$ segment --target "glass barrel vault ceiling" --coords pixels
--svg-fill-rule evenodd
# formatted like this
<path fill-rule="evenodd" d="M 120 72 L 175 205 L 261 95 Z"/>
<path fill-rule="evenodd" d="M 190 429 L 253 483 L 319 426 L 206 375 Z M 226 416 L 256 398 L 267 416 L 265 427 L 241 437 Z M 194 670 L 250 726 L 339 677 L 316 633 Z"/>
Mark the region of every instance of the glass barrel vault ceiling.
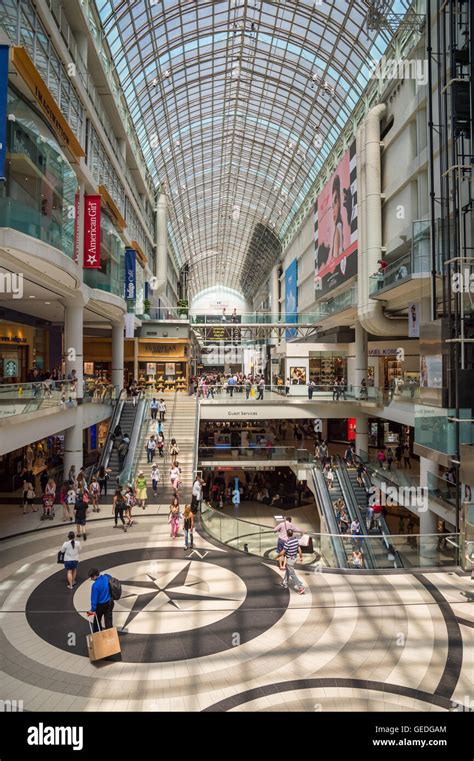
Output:
<path fill-rule="evenodd" d="M 169 231 L 181 265 L 189 261 L 191 294 L 216 284 L 225 284 L 251 298 L 274 263 L 279 249 L 259 244 L 259 236 L 268 238 L 270 232 L 281 238 L 298 210 L 370 77 L 369 60 L 381 58 L 389 41 L 389 34 L 367 30 L 367 0 L 329 0 L 261 2 L 254 0 L 227 0 L 218 3 L 205 0 L 95 0 L 102 27 L 147 161 L 157 185 L 166 190 L 169 200 Z M 386 2 L 393 10 L 403 13 L 410 6 L 409 0 Z M 252 274 L 257 257 L 266 257 L 258 268 L 258 277 Z"/>

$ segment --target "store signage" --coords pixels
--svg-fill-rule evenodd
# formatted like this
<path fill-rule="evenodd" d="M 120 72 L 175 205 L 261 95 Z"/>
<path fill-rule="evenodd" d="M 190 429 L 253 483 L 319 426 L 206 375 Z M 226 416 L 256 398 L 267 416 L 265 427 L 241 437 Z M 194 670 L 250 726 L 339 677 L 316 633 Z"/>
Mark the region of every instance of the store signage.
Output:
<path fill-rule="evenodd" d="M 101 199 L 100 195 L 84 195 L 84 269 L 100 269 L 100 221 Z"/>
<path fill-rule="evenodd" d="M 7 117 L 7 101 L 8 79 L 9 57 L 9 45 L 0 45 L 0 181 L 6 180 L 5 169 L 6 147 Z"/>
<path fill-rule="evenodd" d="M 130 248 L 126 248 L 125 251 L 125 300 L 135 301 L 136 297 L 136 253 L 134 249 Z"/>
<path fill-rule="evenodd" d="M 15 343 L 27 343 L 27 339 L 23 337 L 13 336 L 0 336 L 0 341 L 2 342 Z"/>
<path fill-rule="evenodd" d="M 35 66 L 24 46 L 14 46 L 11 52 L 11 61 L 16 70 L 31 91 L 37 103 L 57 137 L 60 145 L 67 147 L 77 159 L 85 155 L 84 151 L 52 95 L 38 70 Z"/>
<path fill-rule="evenodd" d="M 397 348 L 375 349 L 368 349 L 368 356 L 393 357 L 394 357 L 400 361 L 404 361 L 404 349 L 401 347 Z"/>
<path fill-rule="evenodd" d="M 144 352 L 147 353 L 173 354 L 175 354 L 182 350 L 182 346 L 178 344 L 144 344 Z"/>

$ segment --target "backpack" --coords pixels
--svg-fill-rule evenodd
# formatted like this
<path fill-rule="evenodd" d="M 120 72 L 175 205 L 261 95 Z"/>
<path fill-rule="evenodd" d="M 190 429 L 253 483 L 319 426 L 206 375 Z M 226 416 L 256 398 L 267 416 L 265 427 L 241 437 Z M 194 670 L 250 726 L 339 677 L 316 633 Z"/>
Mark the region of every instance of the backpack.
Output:
<path fill-rule="evenodd" d="M 113 577 L 109 577 L 109 590 L 112 600 L 120 600 L 122 593 L 122 584 L 118 579 Z"/>

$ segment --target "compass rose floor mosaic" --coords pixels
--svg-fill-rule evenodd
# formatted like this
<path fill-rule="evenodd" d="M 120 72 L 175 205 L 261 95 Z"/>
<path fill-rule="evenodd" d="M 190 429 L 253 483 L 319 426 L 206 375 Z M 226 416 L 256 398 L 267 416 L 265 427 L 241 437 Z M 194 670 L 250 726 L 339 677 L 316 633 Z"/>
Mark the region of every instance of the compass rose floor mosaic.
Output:
<path fill-rule="evenodd" d="M 143 516 L 128 534 L 113 531 L 109 522 L 94 521 L 87 543 L 83 542 L 76 589 L 67 590 L 64 570 L 54 561 L 65 534 L 59 527 L 35 535 L 21 535 L 2 542 L 1 611 L 2 693 L 23 700 L 24 711 L 315 711 L 448 711 L 468 705 L 474 674 L 474 586 L 466 575 L 432 572 L 371 574 L 300 571 L 306 588 L 305 596 L 280 587 L 281 575 L 275 563 L 229 550 L 198 534 L 193 552 L 183 550 L 182 538 L 171 540 L 168 525 L 162 517 Z M 114 609 L 114 624 L 119 632 L 122 654 L 109 661 L 89 662 L 86 644 L 91 583 L 86 572 L 93 566 L 122 580 L 123 592 Z"/>

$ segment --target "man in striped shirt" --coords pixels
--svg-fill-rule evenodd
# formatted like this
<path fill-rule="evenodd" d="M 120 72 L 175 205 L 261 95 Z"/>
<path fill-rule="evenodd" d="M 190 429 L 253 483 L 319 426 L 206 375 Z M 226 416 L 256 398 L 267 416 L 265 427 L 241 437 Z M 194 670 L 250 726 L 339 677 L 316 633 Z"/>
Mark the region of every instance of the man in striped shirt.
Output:
<path fill-rule="evenodd" d="M 287 531 L 287 539 L 281 551 L 277 556 L 277 559 L 284 555 L 286 556 L 286 563 L 285 576 L 281 586 L 285 588 L 288 588 L 290 580 L 298 594 L 305 594 L 305 589 L 301 581 L 297 576 L 294 568 L 297 558 L 301 561 L 302 559 L 302 553 L 298 538 L 293 536 L 293 531 L 289 528 Z"/>

